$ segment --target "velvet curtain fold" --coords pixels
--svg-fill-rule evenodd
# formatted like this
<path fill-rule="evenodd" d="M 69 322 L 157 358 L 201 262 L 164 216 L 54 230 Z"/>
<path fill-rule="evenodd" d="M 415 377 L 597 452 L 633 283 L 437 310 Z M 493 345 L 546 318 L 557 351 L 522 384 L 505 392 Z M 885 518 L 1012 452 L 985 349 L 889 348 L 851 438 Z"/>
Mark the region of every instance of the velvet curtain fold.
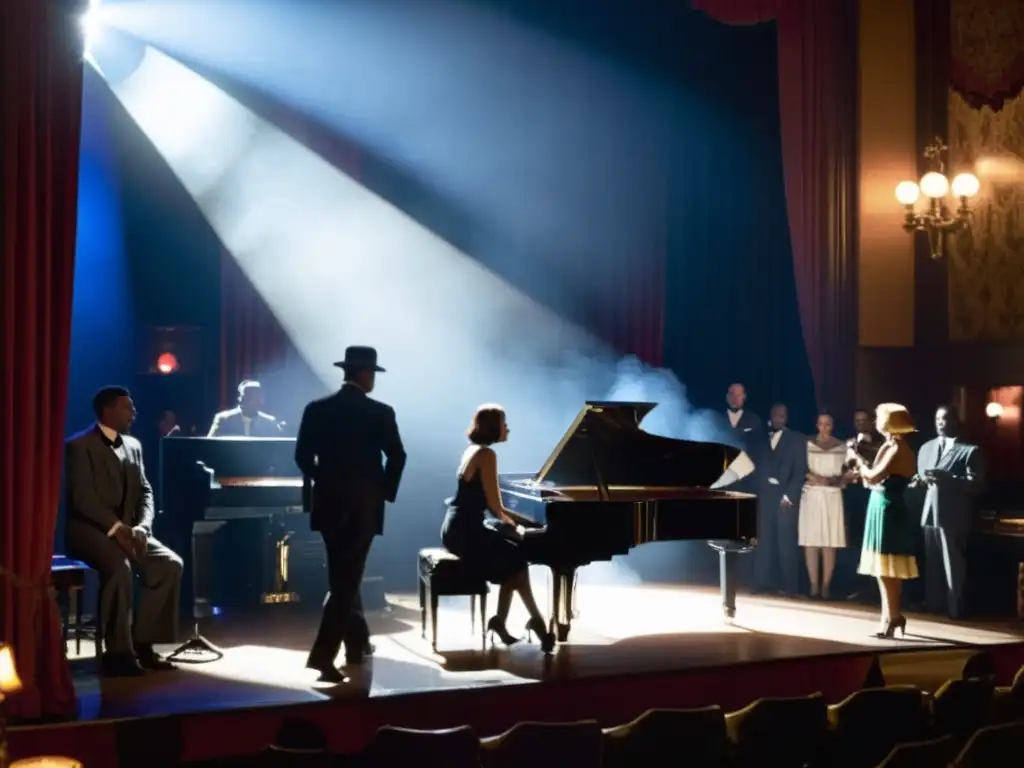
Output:
<path fill-rule="evenodd" d="M 293 353 L 294 347 L 280 322 L 230 253 L 224 249 L 221 258 L 220 390 L 220 405 L 222 409 L 233 407 L 237 399 L 237 386 L 242 379 L 257 378 L 268 371 L 268 367 L 285 365 Z"/>
<path fill-rule="evenodd" d="M 858 44 L 857 3 L 849 0 L 692 0 L 692 7 L 726 24 L 745 25 L 773 21 L 777 24 L 780 116 L 787 209 L 792 244 L 794 269 L 802 329 L 819 405 L 846 416 L 854 407 L 857 318 L 856 220 L 858 204 L 857 150 L 857 56 Z"/>
<path fill-rule="evenodd" d="M 83 55 L 79 16 L 86 3 L 49 0 L 4 0 L 0 5 L 0 127 L 0 247 L 3 335 L 0 383 L 0 577 L 0 639 L 13 646 L 24 690 L 9 699 L 10 715 L 21 718 L 68 715 L 76 710 L 76 699 L 62 645 L 60 618 L 49 579 L 60 492 L 69 359 L 76 229 Z"/>

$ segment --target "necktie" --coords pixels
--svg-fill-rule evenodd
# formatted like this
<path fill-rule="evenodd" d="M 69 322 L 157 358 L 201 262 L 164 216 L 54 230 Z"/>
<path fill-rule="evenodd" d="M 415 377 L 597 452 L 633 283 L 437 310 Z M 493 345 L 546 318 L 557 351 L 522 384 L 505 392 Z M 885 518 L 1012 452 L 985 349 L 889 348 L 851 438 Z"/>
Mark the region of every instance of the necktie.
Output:
<path fill-rule="evenodd" d="M 944 452 L 945 444 L 945 439 L 940 437 L 939 441 L 936 462 L 937 465 L 940 461 Z"/>

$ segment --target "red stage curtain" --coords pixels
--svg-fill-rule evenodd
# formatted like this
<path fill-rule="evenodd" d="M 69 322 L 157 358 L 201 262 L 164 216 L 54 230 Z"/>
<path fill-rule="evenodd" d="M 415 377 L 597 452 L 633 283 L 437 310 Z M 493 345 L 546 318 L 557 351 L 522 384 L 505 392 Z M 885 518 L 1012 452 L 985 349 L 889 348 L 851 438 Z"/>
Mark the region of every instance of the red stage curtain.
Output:
<path fill-rule="evenodd" d="M 237 399 L 237 384 L 244 379 L 256 377 L 266 372 L 268 366 L 285 365 L 293 352 L 293 347 L 281 324 L 230 253 L 224 249 L 221 260 L 220 387 L 221 408 L 233 407 Z"/>
<path fill-rule="evenodd" d="M 50 569 L 60 490 L 69 354 L 76 227 L 82 84 L 82 43 L 78 18 L 84 4 L 38 0 L 4 0 L 0 5 L 0 61 L 2 145 L 0 149 L 0 200 L 2 264 L 3 353 L 0 362 L 0 495 L 0 638 L 14 646 L 24 690 L 10 699 L 11 715 L 24 718 L 73 714 L 76 700 L 62 646 L 59 615 L 50 586 Z"/>
<path fill-rule="evenodd" d="M 858 34 L 856 4 L 851 0 L 692 0 L 692 7 L 728 24 L 751 24 L 773 20 L 777 23 L 780 115 L 787 206 L 794 261 L 794 269 L 803 334 L 819 404 L 843 414 L 853 409 L 857 329 L 856 273 L 857 145 L 856 91 Z"/>

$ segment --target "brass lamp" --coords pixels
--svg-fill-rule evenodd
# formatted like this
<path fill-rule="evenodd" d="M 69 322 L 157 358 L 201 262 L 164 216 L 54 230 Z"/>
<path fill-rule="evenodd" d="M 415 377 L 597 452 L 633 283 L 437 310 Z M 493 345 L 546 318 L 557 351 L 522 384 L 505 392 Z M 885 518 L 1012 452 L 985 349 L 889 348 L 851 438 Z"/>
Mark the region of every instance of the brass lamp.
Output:
<path fill-rule="evenodd" d="M 8 764 L 6 730 L 6 717 L 3 705 L 7 695 L 21 691 L 23 685 L 17 673 L 13 649 L 8 645 L 0 643 L 0 768 L 7 768 Z"/>
<path fill-rule="evenodd" d="M 897 201 L 906 208 L 903 227 L 908 233 L 923 232 L 928 236 L 931 259 L 940 259 L 944 252 L 945 237 L 970 226 L 971 210 L 968 201 L 979 192 L 980 182 L 973 173 L 960 173 L 950 182 L 945 174 L 945 164 L 942 158 L 948 147 L 937 137 L 933 143 L 925 147 L 924 156 L 933 168 L 922 176 L 919 182 L 903 181 L 898 184 L 895 190 Z M 944 202 L 951 191 L 958 202 L 956 210 L 951 212 Z M 915 207 L 922 195 L 927 199 L 920 211 Z"/>

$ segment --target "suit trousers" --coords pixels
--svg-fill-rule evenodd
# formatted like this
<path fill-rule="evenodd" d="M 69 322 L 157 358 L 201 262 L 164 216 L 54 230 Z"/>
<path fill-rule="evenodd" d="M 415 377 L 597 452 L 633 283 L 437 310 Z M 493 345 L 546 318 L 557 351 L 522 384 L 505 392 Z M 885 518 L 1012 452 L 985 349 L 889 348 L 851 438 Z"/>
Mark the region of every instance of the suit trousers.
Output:
<path fill-rule="evenodd" d="M 97 618 L 97 634 L 103 638 L 105 651 L 112 654 L 133 652 L 134 644 L 174 643 L 178 640 L 179 605 L 183 561 L 178 555 L 151 536 L 146 551 L 139 559 L 129 559 L 113 539 L 89 523 L 72 519 L 67 522 L 66 541 L 69 555 L 86 563 L 98 573 L 100 582 L 100 614 Z M 142 584 L 137 610 L 132 621 L 135 574 Z"/>
<path fill-rule="evenodd" d="M 354 523 L 321 531 L 325 546 L 328 574 L 329 592 L 323 605 L 321 623 L 307 662 L 309 668 L 322 669 L 333 665 L 344 642 L 348 656 L 358 654 L 369 640 L 369 631 L 362 609 L 360 590 L 366 563 L 375 533 L 370 528 Z"/>
<path fill-rule="evenodd" d="M 950 528 L 926 525 L 923 529 L 924 539 L 924 566 L 925 608 L 930 612 L 947 614 L 953 618 L 960 618 L 963 613 L 963 596 L 966 573 L 966 554 L 969 531 L 959 535 Z"/>
<path fill-rule="evenodd" d="M 784 494 L 778 486 L 769 486 L 759 494 L 758 537 L 754 566 L 754 589 L 763 592 L 781 591 L 795 596 L 799 591 L 799 568 L 801 560 L 798 544 L 798 524 L 799 508 L 797 503 L 784 508 L 781 505 Z"/>

